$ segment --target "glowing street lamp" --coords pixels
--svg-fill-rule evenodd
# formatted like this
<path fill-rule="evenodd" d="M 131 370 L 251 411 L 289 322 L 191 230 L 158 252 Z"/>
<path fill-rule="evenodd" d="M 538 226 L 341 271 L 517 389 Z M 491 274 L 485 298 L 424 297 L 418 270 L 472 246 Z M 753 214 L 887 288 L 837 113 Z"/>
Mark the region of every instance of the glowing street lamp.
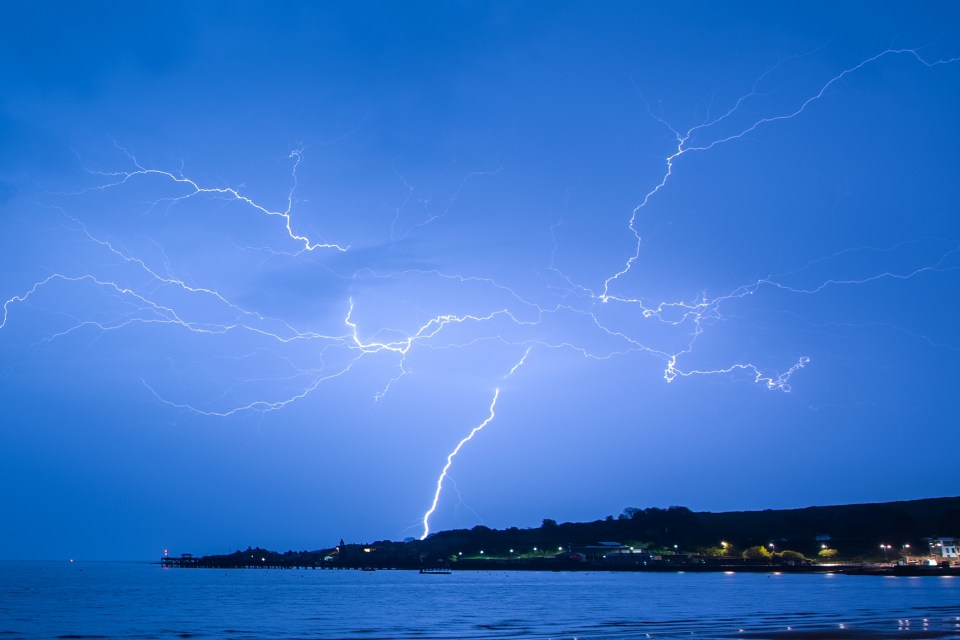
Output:
<path fill-rule="evenodd" d="M 892 547 L 892 545 L 886 544 L 880 544 L 880 547 L 883 551 L 885 559 L 885 562 L 888 558 L 888 552 Z"/>

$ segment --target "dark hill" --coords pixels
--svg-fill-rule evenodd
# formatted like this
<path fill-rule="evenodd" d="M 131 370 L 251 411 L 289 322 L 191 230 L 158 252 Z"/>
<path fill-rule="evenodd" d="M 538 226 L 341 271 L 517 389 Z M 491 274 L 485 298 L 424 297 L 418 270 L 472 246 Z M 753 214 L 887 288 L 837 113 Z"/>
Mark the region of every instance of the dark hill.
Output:
<path fill-rule="evenodd" d="M 719 547 L 722 540 L 739 549 L 773 543 L 778 550 L 791 549 L 814 557 L 824 542 L 820 537 L 829 536 L 828 544 L 846 558 L 881 556 L 880 544 L 891 544 L 897 549 L 908 543 L 914 549 L 925 548 L 924 537 L 960 535 L 960 496 L 884 503 L 813 507 L 797 509 L 713 513 L 692 511 L 684 507 L 627 509 L 619 517 L 585 523 L 556 523 L 547 519 L 540 528 L 495 530 L 480 526 L 469 530 L 455 530 L 436 533 L 423 542 L 406 543 L 422 547 L 430 555 L 476 554 L 480 548 L 487 554 L 508 554 L 509 550 L 556 549 L 612 541 L 645 546 L 659 550 L 689 552 Z"/>
<path fill-rule="evenodd" d="M 277 553 L 257 548 L 228 555 L 176 560 L 177 566 L 208 566 L 227 567 L 250 566 L 336 566 L 412 568 L 463 561 L 463 565 L 494 565 L 490 561 L 537 566 L 577 548 L 591 548 L 603 542 L 614 542 L 664 556 L 694 554 L 737 558 L 742 550 L 755 546 L 773 547 L 777 552 L 794 551 L 814 559 L 825 545 L 837 555 L 833 558 L 856 561 L 898 558 L 901 551 L 926 552 L 925 537 L 960 537 L 960 496 L 896 502 L 814 507 L 795 509 L 712 513 L 692 511 L 684 507 L 627 509 L 618 517 L 583 523 L 558 523 L 546 518 L 539 528 L 494 530 L 484 526 L 438 532 L 421 541 L 409 539 L 404 542 L 382 541 L 364 545 L 342 543 L 334 548 L 312 551 Z"/>

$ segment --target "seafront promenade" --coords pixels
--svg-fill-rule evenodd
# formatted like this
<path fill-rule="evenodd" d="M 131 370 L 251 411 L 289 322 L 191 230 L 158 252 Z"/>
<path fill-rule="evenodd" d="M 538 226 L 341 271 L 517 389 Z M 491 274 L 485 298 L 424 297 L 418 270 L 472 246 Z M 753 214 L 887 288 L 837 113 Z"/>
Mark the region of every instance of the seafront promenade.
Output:
<path fill-rule="evenodd" d="M 440 568 L 452 571 L 537 571 L 570 572 L 680 572 L 765 573 L 870 575 L 879 576 L 960 576 L 960 566 L 929 566 L 888 563 L 767 563 L 712 560 L 689 558 L 666 561 L 611 562 L 595 561 L 571 561 L 565 558 L 543 558 L 519 560 L 499 559 L 466 559 L 448 563 L 398 562 L 370 559 L 365 562 L 347 561 L 306 562 L 298 558 L 269 557 L 265 555 L 221 556 L 196 557 L 188 554 L 178 557 L 162 557 L 158 563 L 166 568 L 201 569 L 360 570 L 402 570 L 417 571 Z"/>

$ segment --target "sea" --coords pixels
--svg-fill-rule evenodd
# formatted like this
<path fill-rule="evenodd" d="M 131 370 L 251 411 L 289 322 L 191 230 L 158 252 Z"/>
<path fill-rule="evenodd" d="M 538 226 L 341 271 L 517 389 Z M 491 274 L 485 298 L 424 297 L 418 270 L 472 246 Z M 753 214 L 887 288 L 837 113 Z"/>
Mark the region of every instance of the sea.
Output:
<path fill-rule="evenodd" d="M 925 638 L 960 639 L 960 577 L 890 577 L 817 574 L 559 572 L 454 571 L 450 574 L 422 575 L 415 571 L 176 569 L 147 563 L 73 562 L 1 562 L 0 567 L 0 640 L 27 638 L 222 639 L 282 638 L 340 640 L 419 639 L 595 639 L 700 638 L 728 639 Z"/>

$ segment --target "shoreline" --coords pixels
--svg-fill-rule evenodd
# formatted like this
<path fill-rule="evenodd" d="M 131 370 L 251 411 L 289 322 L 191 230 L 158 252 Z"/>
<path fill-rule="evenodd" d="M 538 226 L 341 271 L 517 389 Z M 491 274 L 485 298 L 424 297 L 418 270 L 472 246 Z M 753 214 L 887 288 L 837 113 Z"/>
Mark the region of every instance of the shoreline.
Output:
<path fill-rule="evenodd" d="M 883 565 L 863 563 L 851 563 L 799 565 L 672 562 L 622 565 L 603 563 L 574 563 L 546 560 L 529 562 L 490 560 L 461 560 L 455 563 L 433 565 L 398 563 L 341 563 L 253 562 L 224 562 L 222 557 L 187 558 L 161 558 L 157 564 L 165 568 L 196 569 L 318 570 L 409 571 L 424 573 L 474 571 L 530 571 L 568 573 L 602 572 L 653 573 L 707 573 L 824 574 L 893 577 L 960 577 L 960 566 Z"/>

